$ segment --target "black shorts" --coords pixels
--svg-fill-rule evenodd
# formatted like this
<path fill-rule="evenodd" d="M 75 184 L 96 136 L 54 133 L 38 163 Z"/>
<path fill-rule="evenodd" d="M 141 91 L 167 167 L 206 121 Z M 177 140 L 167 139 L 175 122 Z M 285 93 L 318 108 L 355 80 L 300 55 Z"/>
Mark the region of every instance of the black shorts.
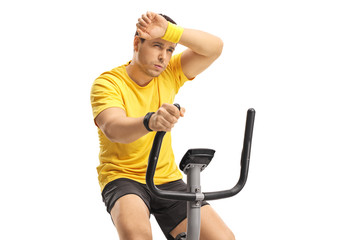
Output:
<path fill-rule="evenodd" d="M 173 239 L 170 234 L 171 231 L 186 218 L 187 202 L 185 201 L 167 200 L 159 198 L 152 194 L 145 184 L 142 184 L 132 180 L 124 178 L 121 178 L 108 183 L 105 187 L 102 193 L 103 200 L 109 213 L 119 198 L 128 194 L 134 194 L 140 197 L 148 207 L 150 213 L 154 215 L 162 231 L 168 239 Z M 186 191 L 187 187 L 183 180 L 179 180 L 161 185 L 156 185 L 159 189 L 163 190 Z M 207 201 L 203 201 L 201 206 L 208 205 Z"/>

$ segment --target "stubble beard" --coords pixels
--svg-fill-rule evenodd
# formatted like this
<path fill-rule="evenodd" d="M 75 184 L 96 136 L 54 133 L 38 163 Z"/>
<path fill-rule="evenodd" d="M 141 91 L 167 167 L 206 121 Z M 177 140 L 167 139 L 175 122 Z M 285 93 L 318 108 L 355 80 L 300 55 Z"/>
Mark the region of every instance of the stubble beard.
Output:
<path fill-rule="evenodd" d="M 160 71 L 157 71 L 149 68 L 143 67 L 142 69 L 143 73 L 144 73 L 148 76 L 152 78 L 158 77 L 164 70 Z"/>

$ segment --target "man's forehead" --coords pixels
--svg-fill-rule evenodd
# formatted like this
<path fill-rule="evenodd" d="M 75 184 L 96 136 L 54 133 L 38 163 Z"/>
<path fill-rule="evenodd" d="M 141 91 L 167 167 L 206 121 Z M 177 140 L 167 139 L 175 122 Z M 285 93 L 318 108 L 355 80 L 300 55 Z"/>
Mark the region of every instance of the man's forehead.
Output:
<path fill-rule="evenodd" d="M 173 43 L 160 38 L 155 38 L 157 39 L 148 40 L 150 44 L 151 43 L 157 43 L 162 45 L 166 47 L 171 47 L 175 48 L 176 47 L 176 43 Z"/>

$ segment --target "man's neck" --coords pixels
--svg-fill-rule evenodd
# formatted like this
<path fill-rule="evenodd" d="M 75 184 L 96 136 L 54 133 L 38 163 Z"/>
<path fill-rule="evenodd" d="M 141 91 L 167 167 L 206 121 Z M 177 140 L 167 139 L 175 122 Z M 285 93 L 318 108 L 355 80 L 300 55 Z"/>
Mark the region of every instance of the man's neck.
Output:
<path fill-rule="evenodd" d="M 130 63 L 126 68 L 127 73 L 131 80 L 135 82 L 138 85 L 142 87 L 146 86 L 147 85 L 151 82 L 153 78 L 145 74 L 140 70 L 136 64 L 132 63 Z"/>

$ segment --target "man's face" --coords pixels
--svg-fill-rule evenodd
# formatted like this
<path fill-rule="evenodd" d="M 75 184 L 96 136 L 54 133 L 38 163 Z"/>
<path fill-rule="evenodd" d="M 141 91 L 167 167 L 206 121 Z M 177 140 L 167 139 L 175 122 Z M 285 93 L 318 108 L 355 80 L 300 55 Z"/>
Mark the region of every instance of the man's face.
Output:
<path fill-rule="evenodd" d="M 175 49 L 176 44 L 164 40 L 160 38 L 156 38 L 158 39 L 146 40 L 143 42 L 139 41 L 137 45 L 137 49 L 135 48 L 136 61 L 142 71 L 151 78 L 156 77 L 160 75 L 162 71 L 164 71 L 168 64 Z"/>

